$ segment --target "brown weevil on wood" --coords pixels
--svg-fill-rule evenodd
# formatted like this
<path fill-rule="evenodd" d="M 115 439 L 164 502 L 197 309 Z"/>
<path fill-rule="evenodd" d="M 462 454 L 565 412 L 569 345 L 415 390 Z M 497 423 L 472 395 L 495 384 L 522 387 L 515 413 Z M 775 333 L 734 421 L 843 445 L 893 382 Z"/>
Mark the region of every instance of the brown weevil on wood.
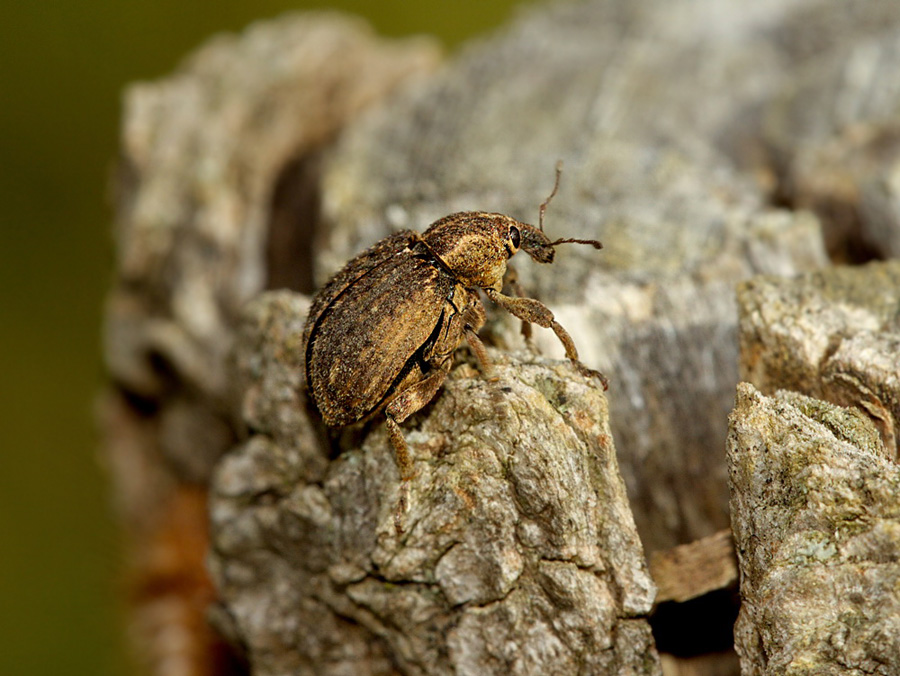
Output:
<path fill-rule="evenodd" d="M 477 333 L 485 321 L 485 311 L 477 290 L 482 290 L 489 299 L 524 322 L 552 329 L 563 345 L 568 359 L 585 376 L 598 378 L 606 389 L 606 377 L 580 363 L 574 342 L 549 309 L 535 299 L 516 297 L 501 294 L 508 260 L 521 249 L 539 263 L 553 263 L 556 245 L 571 242 L 603 248 L 599 241 L 574 239 L 550 240 L 543 231 L 543 213 L 558 189 L 560 169 L 557 165 L 556 182 L 550 195 L 540 207 L 538 228 L 498 213 L 458 212 L 437 220 L 423 233 L 407 230 L 389 236 L 352 259 L 314 296 L 303 334 L 307 386 L 312 401 L 329 427 L 339 427 L 363 421 L 383 411 L 401 477 L 405 484 L 413 475 L 413 465 L 399 424 L 426 405 L 436 394 L 450 370 L 454 352 L 465 337 L 485 376 L 490 376 L 493 369 L 484 346 Z"/>

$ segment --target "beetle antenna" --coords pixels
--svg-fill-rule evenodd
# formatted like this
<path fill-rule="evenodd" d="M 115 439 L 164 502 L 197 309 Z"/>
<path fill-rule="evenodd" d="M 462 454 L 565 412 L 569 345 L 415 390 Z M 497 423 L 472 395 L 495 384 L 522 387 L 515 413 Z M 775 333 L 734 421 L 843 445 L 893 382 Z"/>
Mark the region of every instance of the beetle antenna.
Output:
<path fill-rule="evenodd" d="M 588 240 L 572 238 L 566 238 L 564 239 L 559 239 L 550 243 L 549 246 L 555 246 L 559 244 L 566 243 L 577 243 L 590 245 L 599 250 L 603 248 L 602 243 L 596 240 Z"/>
<path fill-rule="evenodd" d="M 562 160 L 558 160 L 555 167 L 555 182 L 551 193 L 540 206 L 539 211 L 539 228 L 542 233 L 543 231 L 543 221 L 545 212 L 548 205 L 556 194 L 558 190 L 563 164 Z"/>

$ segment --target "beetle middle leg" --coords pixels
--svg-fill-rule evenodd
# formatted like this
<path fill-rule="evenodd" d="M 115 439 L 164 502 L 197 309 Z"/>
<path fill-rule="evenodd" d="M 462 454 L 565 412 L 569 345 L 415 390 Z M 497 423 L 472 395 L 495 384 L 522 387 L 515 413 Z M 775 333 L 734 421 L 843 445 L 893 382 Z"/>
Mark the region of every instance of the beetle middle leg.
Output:
<path fill-rule="evenodd" d="M 477 297 L 473 297 L 469 304 L 460 316 L 462 324 L 462 331 L 471 350 L 477 361 L 482 373 L 489 382 L 494 382 L 498 379 L 494 372 L 493 363 L 488 354 L 484 344 L 476 332 L 485 324 L 486 316 L 483 304 Z"/>
<path fill-rule="evenodd" d="M 608 390 L 608 382 L 605 376 L 599 372 L 588 368 L 579 361 L 577 350 L 571 337 L 565 329 L 556 321 L 552 311 L 540 302 L 530 298 L 515 298 L 507 296 L 491 288 L 484 289 L 487 296 L 495 303 L 521 320 L 537 324 L 542 327 L 552 329 L 564 347 L 566 356 L 581 373 L 587 377 L 597 377 L 601 382 L 604 388 Z"/>
<path fill-rule="evenodd" d="M 467 342 L 480 367 L 482 373 L 489 382 L 494 382 L 498 379 L 494 371 L 493 363 L 488 354 L 485 346 L 482 340 L 474 330 L 467 326 L 464 331 Z"/>

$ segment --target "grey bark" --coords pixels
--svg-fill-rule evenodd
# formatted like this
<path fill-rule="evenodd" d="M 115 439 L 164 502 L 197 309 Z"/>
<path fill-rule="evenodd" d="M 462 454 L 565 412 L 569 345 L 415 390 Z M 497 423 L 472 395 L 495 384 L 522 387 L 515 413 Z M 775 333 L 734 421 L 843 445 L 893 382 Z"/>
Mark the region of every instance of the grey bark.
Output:
<path fill-rule="evenodd" d="M 395 533 L 394 514 L 398 498 L 398 473 L 383 425 L 375 426 L 362 444 L 330 462 L 299 398 L 302 354 L 296 346 L 306 304 L 294 294 L 273 292 L 251 303 L 236 346 L 239 388 L 246 393 L 242 410 L 253 435 L 222 462 L 212 483 L 213 578 L 258 674 L 536 674 L 658 674 L 659 668 L 646 618 L 655 594 L 618 470 L 603 391 L 564 363 L 491 351 L 500 381 L 490 385 L 470 364 L 461 364 L 451 374 L 440 397 L 407 435 L 416 466 L 403 536 Z"/>
<path fill-rule="evenodd" d="M 783 390 L 770 399 L 745 382 L 739 386 L 735 410 L 731 417 L 727 449 L 732 500 L 732 520 L 740 560 L 742 606 L 734 634 L 744 676 L 876 674 L 886 676 L 900 672 L 900 502 L 900 469 L 886 457 L 873 423 L 856 409 L 847 409 Z"/>
<path fill-rule="evenodd" d="M 778 393 L 770 400 L 748 384 L 740 386 L 728 444 L 732 499 L 732 522 L 740 556 L 742 608 L 735 634 L 744 674 L 891 674 L 900 671 L 900 546 L 900 474 L 896 465 L 900 362 L 900 263 L 895 261 L 852 268 L 835 268 L 793 279 L 757 278 L 740 287 L 742 374 L 765 392 Z"/>
<path fill-rule="evenodd" d="M 852 268 L 833 268 L 791 280 L 772 278 L 757 278 L 742 285 L 738 291 L 741 325 L 741 376 L 769 394 L 781 388 L 794 390 L 844 406 L 853 406 L 866 413 L 872 420 L 881 437 L 883 453 L 895 460 L 898 456 L 898 430 L 900 426 L 900 313 L 900 262 L 893 261 Z"/>

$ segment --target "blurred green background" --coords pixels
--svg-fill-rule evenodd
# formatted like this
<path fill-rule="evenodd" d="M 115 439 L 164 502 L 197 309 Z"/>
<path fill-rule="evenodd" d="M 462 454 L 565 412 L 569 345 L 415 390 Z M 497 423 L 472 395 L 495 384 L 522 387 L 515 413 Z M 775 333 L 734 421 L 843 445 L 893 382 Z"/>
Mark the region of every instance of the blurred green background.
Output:
<path fill-rule="evenodd" d="M 122 87 L 130 81 L 163 77 L 190 50 L 215 32 L 238 30 L 251 21 L 295 9 L 331 7 L 364 15 L 385 36 L 434 33 L 449 49 L 504 22 L 516 0 L 407 3 L 400 0 L 348 0 L 326 4 L 300 1 L 260 0 L 256 2 L 171 0 L 147 3 L 60 0 L 13 2 L 3 5 L 0 56 L 0 203 L 3 213 L 0 240 L 0 398 L 0 675 L 128 674 L 120 633 L 116 578 L 119 558 L 117 532 L 108 510 L 108 489 L 96 460 L 98 440 L 93 421 L 93 398 L 104 380 L 99 349 L 102 301 L 112 262 L 107 182 L 116 151 Z"/>

